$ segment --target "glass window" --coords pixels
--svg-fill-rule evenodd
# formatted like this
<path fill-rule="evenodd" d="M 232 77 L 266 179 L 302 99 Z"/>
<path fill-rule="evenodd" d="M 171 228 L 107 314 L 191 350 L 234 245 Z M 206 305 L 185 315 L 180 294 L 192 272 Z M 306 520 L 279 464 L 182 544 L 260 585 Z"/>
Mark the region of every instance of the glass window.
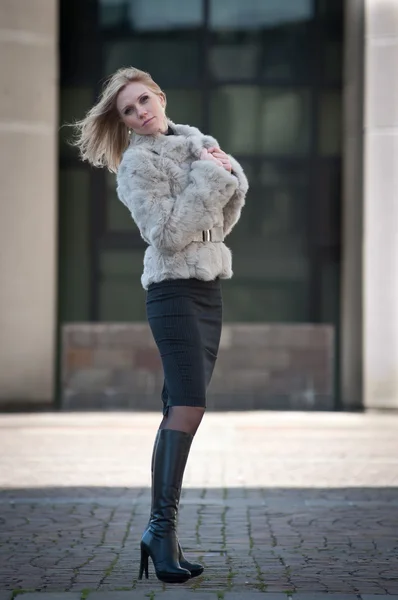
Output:
<path fill-rule="evenodd" d="M 59 261 L 60 279 L 59 299 L 60 321 L 64 322 L 89 320 L 90 251 L 89 244 L 90 221 L 89 216 L 90 180 L 90 172 L 85 166 L 78 168 L 61 168 L 59 175 L 59 196 L 60 252 Z"/>
<path fill-rule="evenodd" d="M 93 90 L 89 87 L 65 87 L 61 89 L 60 100 L 60 112 L 59 149 L 61 157 L 66 156 L 77 155 L 77 150 L 67 142 L 74 137 L 74 132 L 73 128 L 66 125 L 83 118 L 92 105 L 94 98 Z"/>
<path fill-rule="evenodd" d="M 174 123 L 186 124 L 197 127 L 201 129 L 203 125 L 203 108 L 202 93 L 198 90 L 172 89 L 168 89 L 167 86 L 164 90 L 167 98 L 167 114 Z"/>
<path fill-rule="evenodd" d="M 240 220 L 226 243 L 232 249 L 234 277 L 232 282 L 225 285 L 225 319 L 235 321 L 306 321 L 309 317 L 309 284 L 308 205 L 309 188 L 308 171 L 302 161 L 290 162 L 263 161 L 250 168 L 244 163 L 242 164 L 250 182 L 248 197 Z"/>
<path fill-rule="evenodd" d="M 212 76 L 219 81 L 247 80 L 256 79 L 275 81 L 309 81 L 311 77 L 312 60 L 311 51 L 311 39 L 308 25 L 299 23 L 265 30 L 261 32 L 254 31 L 246 32 L 215 33 L 209 55 L 209 66 Z"/>
<path fill-rule="evenodd" d="M 224 301 L 223 318 L 225 322 L 277 322 L 281 323 L 298 322 L 305 322 L 309 320 L 309 301 L 308 286 L 306 282 L 293 282 L 283 283 L 277 281 L 263 282 L 253 282 L 244 278 L 233 277 L 233 279 L 223 284 L 223 297 Z"/>
<path fill-rule="evenodd" d="M 211 0 L 210 9 L 210 24 L 213 29 L 258 29 L 266 27 L 273 27 L 285 23 L 306 21 L 313 17 L 313 4 L 312 0 L 269 0 L 265 1 L 257 0 L 218 0 Z"/>
<path fill-rule="evenodd" d="M 318 0 L 319 5 L 319 12 L 321 19 L 327 21 L 336 20 L 342 20 L 343 16 L 343 4 L 344 0 Z"/>
<path fill-rule="evenodd" d="M 340 263 L 327 261 L 322 265 L 321 274 L 321 322 L 338 324 L 339 306 L 340 273 Z"/>
<path fill-rule="evenodd" d="M 209 50 L 209 70 L 213 78 L 219 81 L 250 80 L 259 76 L 259 66 L 261 55 L 261 40 L 258 35 L 243 34 L 242 36 L 232 34 L 226 35 L 218 35 Z"/>
<path fill-rule="evenodd" d="M 264 94 L 262 134 L 263 142 L 263 151 L 272 154 L 305 154 L 309 148 L 309 123 L 310 117 L 309 94 L 307 90 L 283 89 L 267 89 Z"/>
<path fill-rule="evenodd" d="M 196 39 L 179 38 L 175 39 L 141 39 L 125 41 L 113 41 L 105 44 L 103 72 L 107 76 L 120 68 L 133 66 L 150 73 L 154 80 L 160 85 L 178 83 L 182 81 L 185 86 L 197 82 L 199 77 L 200 61 L 200 48 L 199 43 Z"/>
<path fill-rule="evenodd" d="M 125 0 L 100 0 L 100 22 L 102 27 L 107 28 L 120 26 L 124 26 L 128 21 L 128 6 Z"/>
<path fill-rule="evenodd" d="M 321 49 L 322 69 L 322 77 L 325 82 L 339 84 L 342 80 L 342 73 L 343 59 L 342 55 L 343 49 L 343 24 L 344 20 L 343 11 L 343 4 L 342 0 L 319 0 L 320 28 L 319 34 L 322 39 Z"/>
<path fill-rule="evenodd" d="M 339 247 L 341 243 L 341 188 L 342 184 L 341 165 L 341 159 L 334 160 L 318 160 L 315 165 L 314 194 L 315 194 L 314 215 L 314 219 L 316 223 L 315 237 L 314 241 L 318 247 L 335 248 Z"/>
<path fill-rule="evenodd" d="M 260 74 L 263 79 L 282 80 L 294 81 L 295 80 L 309 80 L 311 76 L 312 61 L 310 28 L 307 23 L 290 24 L 264 31 L 263 36 L 262 50 L 260 68 Z"/>
<path fill-rule="evenodd" d="M 139 31 L 172 30 L 184 28 L 196 28 L 201 26 L 203 18 L 202 0 L 154 0 L 100 0 L 100 17 L 102 26 L 106 28 L 113 27 L 126 27 L 126 25 Z"/>
<path fill-rule="evenodd" d="M 275 155 L 302 155 L 307 153 L 309 148 L 309 129 L 310 125 L 309 110 L 309 91 L 300 89 L 290 89 L 262 88 L 251 86 L 226 86 L 216 90 L 213 94 L 211 105 L 211 130 L 220 143 L 224 150 L 241 155 L 264 153 Z"/>
<path fill-rule="evenodd" d="M 278 279 L 283 280 L 306 280 L 308 276 L 308 200 L 309 192 L 308 171 L 301 162 L 289 164 L 264 161 L 257 167 L 257 172 L 250 178 L 248 173 L 250 185 L 247 201 L 240 220 L 230 238 L 234 259 L 234 271 L 237 276 L 248 276 L 266 281 Z"/>
<path fill-rule="evenodd" d="M 144 250 L 134 251 L 104 251 L 101 256 L 100 265 L 101 272 L 100 289 L 99 317 L 101 321 L 119 322 L 128 321 L 142 321 L 146 320 L 145 305 L 145 294 L 140 280 L 143 269 Z"/>
<path fill-rule="evenodd" d="M 335 37 L 325 35 L 322 51 L 322 77 L 325 82 L 330 83 L 339 83 L 342 78 L 342 67 L 343 63 L 342 50 L 343 52 L 342 40 L 334 38 Z"/>
<path fill-rule="evenodd" d="M 97 3 L 93 1 L 69 0 L 61 0 L 57 5 L 60 11 L 58 19 L 59 27 L 59 64 L 62 84 L 79 84 L 86 85 L 91 82 L 95 85 L 97 81 L 99 49 L 97 42 Z"/>
<path fill-rule="evenodd" d="M 319 152 L 323 155 L 341 155 L 342 133 L 342 104 L 341 90 L 330 92 L 325 92 L 321 94 L 319 116 L 320 120 L 319 127 Z"/>
<path fill-rule="evenodd" d="M 139 231 L 128 209 L 118 198 L 116 190 L 116 176 L 107 171 L 106 176 L 107 220 L 107 230 L 114 231 Z"/>

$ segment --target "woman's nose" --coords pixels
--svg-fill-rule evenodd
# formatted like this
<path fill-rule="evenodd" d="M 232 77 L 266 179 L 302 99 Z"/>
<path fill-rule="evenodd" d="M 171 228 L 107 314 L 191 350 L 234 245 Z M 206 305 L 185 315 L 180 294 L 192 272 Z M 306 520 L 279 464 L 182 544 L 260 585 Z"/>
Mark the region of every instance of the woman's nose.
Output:
<path fill-rule="evenodd" d="M 147 110 L 143 108 L 138 110 L 138 115 L 140 119 L 146 116 L 147 114 Z"/>

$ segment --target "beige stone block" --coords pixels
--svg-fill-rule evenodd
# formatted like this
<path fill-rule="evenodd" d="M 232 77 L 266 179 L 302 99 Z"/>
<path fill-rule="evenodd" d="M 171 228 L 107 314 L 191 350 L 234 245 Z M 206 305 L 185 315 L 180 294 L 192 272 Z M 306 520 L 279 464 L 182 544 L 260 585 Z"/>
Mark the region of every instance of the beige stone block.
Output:
<path fill-rule="evenodd" d="M 56 49 L 52 46 L 41 46 L 15 43 L 8 41 L 2 41 L 0 36 L 0 122 L 21 122 L 23 131 L 23 122 L 29 124 L 37 122 L 55 126 L 57 111 L 57 100 L 55 84 L 56 62 Z"/>
<path fill-rule="evenodd" d="M 80 324 L 67 324 L 62 326 L 62 334 L 63 346 L 66 350 L 70 347 L 76 347 L 89 348 L 96 345 L 95 329 L 95 325 L 91 324 L 78 323 Z"/>
<path fill-rule="evenodd" d="M 398 2 L 395 0 L 366 0 L 367 10 L 367 35 L 372 36 L 389 36 L 398 35 Z"/>
<path fill-rule="evenodd" d="M 1 0 L 0 5 L 0 30 L 17 30 L 21 31 L 32 32 L 39 35 L 52 36 L 56 36 L 57 25 L 58 0 Z"/>
<path fill-rule="evenodd" d="M 110 369 L 90 368 L 86 368 L 78 371 L 69 377 L 66 383 L 69 390 L 73 390 L 75 392 L 88 393 L 103 392 L 108 386 L 112 380 L 112 372 Z"/>
<path fill-rule="evenodd" d="M 56 156 L 55 137 L 6 133 L 0 131 L 0 214 L 0 396 L 8 399 L 19 398 L 51 399 L 53 392 L 55 317 L 56 227 Z"/>
<path fill-rule="evenodd" d="M 93 364 L 95 367 L 106 368 L 121 368 L 128 367 L 132 368 L 133 364 L 133 354 L 132 350 L 115 348 L 97 348 L 93 350 Z"/>
<path fill-rule="evenodd" d="M 398 135 L 369 135 L 366 141 L 365 172 L 364 257 L 364 402 L 366 407 L 396 407 L 398 402 L 398 315 L 397 311 L 398 295 L 398 199 Z"/>
<path fill-rule="evenodd" d="M 398 213 L 397 197 L 398 181 L 397 168 L 398 160 L 398 135 L 387 135 L 367 135 L 365 146 L 365 166 L 364 170 L 365 180 L 365 233 L 367 237 L 366 241 L 370 243 L 369 249 L 376 259 L 379 252 L 385 252 L 386 260 L 391 253 L 387 243 L 387 239 L 393 242 L 396 232 Z M 387 270 L 389 263 L 382 263 Z M 384 267 L 379 271 L 385 271 Z"/>
<path fill-rule="evenodd" d="M 69 348 L 66 353 L 65 373 L 67 374 L 78 369 L 90 367 L 93 363 L 93 353 L 92 349 L 88 348 Z"/>
<path fill-rule="evenodd" d="M 369 44 L 367 48 L 367 74 L 365 78 L 366 84 L 366 99 L 365 122 L 367 128 L 371 130 L 375 128 L 386 128 L 398 126 L 398 36 L 396 42 L 390 45 Z"/>
<path fill-rule="evenodd" d="M 147 323 L 135 323 L 133 324 L 105 324 L 92 326 L 96 334 L 97 344 L 99 346 L 106 346 L 136 348 L 154 348 L 154 343 L 150 328 Z"/>

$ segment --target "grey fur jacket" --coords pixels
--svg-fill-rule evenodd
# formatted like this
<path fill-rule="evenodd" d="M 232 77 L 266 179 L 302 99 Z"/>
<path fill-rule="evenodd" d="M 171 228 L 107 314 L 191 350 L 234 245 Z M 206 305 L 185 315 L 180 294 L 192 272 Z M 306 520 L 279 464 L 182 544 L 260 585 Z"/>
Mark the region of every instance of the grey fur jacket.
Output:
<path fill-rule="evenodd" d="M 232 277 L 232 261 L 231 252 L 222 241 L 191 241 L 200 232 L 214 227 L 222 228 L 224 237 L 230 233 L 240 216 L 248 188 L 248 181 L 239 163 L 230 156 L 233 174 L 209 161 L 199 159 L 202 149 L 219 145 L 214 138 L 203 134 L 196 128 L 185 125 L 178 125 L 168 121 L 176 135 L 139 136 L 134 135 L 122 158 L 117 175 L 117 191 L 119 198 L 128 208 L 140 231 L 142 237 L 149 245 L 145 253 L 143 274 L 141 280 L 144 290 L 152 283 L 166 279 L 195 278 L 209 281 L 218 277 L 226 279 Z"/>

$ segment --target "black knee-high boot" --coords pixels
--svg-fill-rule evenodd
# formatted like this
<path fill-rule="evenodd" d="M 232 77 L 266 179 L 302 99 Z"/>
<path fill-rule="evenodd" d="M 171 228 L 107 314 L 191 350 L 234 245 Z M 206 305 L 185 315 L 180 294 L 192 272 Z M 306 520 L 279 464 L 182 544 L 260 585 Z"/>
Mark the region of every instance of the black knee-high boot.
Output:
<path fill-rule="evenodd" d="M 154 463 L 152 491 L 152 511 L 149 526 L 144 533 L 141 542 L 141 561 L 139 575 L 141 580 L 144 569 L 146 577 L 148 577 L 148 556 L 152 559 L 157 577 L 162 581 L 169 583 L 182 583 L 191 578 L 191 571 L 181 568 L 179 561 L 179 552 L 176 528 L 177 514 L 183 476 L 193 436 L 187 433 L 170 429 L 161 429 L 159 433 L 154 459 Z"/>
<path fill-rule="evenodd" d="M 191 578 L 197 577 L 203 573 L 204 569 L 203 565 L 199 563 L 192 563 L 185 558 L 184 554 L 177 536 L 179 556 L 179 562 L 181 567 L 190 571 L 191 575 Z M 152 456 L 151 465 L 152 485 L 153 487 L 153 481 L 154 459 L 160 431 L 159 429 L 155 438 Z M 152 517 L 153 503 L 153 492 L 152 495 L 152 503 L 151 508 L 150 519 Z M 148 525 L 149 528 L 149 522 Z"/>

